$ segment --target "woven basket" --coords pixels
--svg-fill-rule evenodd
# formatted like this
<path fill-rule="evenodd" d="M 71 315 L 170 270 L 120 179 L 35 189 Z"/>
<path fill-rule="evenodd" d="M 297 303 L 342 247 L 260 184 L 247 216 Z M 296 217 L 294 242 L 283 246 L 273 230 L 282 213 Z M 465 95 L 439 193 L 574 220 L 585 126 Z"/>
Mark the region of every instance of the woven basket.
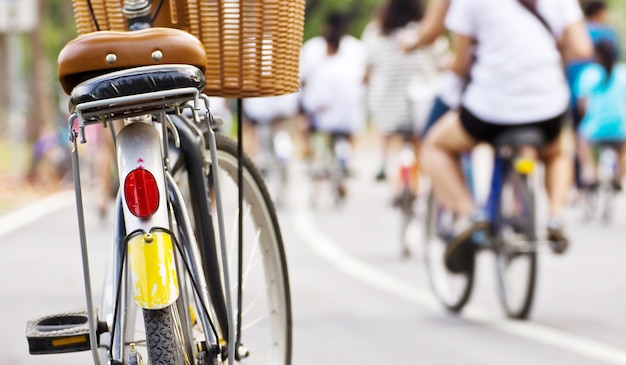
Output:
<path fill-rule="evenodd" d="M 303 33 L 305 0 L 165 0 L 155 22 L 155 26 L 176 28 L 184 30 L 192 34 L 202 41 L 207 52 L 206 87 L 204 92 L 209 95 L 236 98 L 279 95 L 296 92 L 299 87 L 299 57 Z M 100 30 L 115 30 L 122 31 L 126 29 L 125 19 L 122 13 L 123 0 L 90 0 Z M 74 13 L 79 34 L 93 32 L 97 30 L 86 0 L 73 0 Z M 155 0 L 152 5 L 155 9 L 159 1 Z"/>

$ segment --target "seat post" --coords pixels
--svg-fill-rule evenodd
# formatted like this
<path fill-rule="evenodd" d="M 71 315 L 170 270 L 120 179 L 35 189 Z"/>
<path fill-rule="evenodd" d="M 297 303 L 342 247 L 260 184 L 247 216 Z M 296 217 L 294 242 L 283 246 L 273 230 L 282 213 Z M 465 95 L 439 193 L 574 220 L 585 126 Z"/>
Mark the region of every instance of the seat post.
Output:
<path fill-rule="evenodd" d="M 123 12 L 127 20 L 130 30 L 137 30 L 144 29 L 152 27 L 151 11 L 152 5 L 152 0 L 124 0 Z"/>

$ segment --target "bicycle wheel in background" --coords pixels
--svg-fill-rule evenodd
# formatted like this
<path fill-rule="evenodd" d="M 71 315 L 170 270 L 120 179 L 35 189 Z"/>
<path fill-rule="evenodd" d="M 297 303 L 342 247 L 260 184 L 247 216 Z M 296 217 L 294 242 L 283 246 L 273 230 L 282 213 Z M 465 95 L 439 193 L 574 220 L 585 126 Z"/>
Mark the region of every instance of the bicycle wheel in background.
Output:
<path fill-rule="evenodd" d="M 467 303 L 471 295 L 474 279 L 474 269 L 475 259 L 473 256 L 469 271 L 456 273 L 450 271 L 445 264 L 444 259 L 444 254 L 447 244 L 442 237 L 445 229 L 452 223 L 453 217 L 452 213 L 448 211 L 439 203 L 431 192 L 428 197 L 425 227 L 425 243 L 424 252 L 427 271 L 431 287 L 438 298 L 447 309 L 453 312 L 459 312 Z"/>
<path fill-rule="evenodd" d="M 280 209 L 285 203 L 285 199 L 288 194 L 289 163 L 293 152 L 293 147 L 290 135 L 287 131 L 273 125 L 263 124 L 258 124 L 256 128 L 257 145 L 259 150 L 253 161 L 261 173 L 263 177 L 265 184 L 275 206 Z"/>
<path fill-rule="evenodd" d="M 218 164 L 220 169 L 220 183 L 224 212 L 231 284 L 232 296 L 235 308 L 233 312 L 237 322 L 239 346 L 236 357 L 241 363 L 283 365 L 291 363 L 292 340 L 292 321 L 289 282 L 285 255 L 282 238 L 274 207 L 261 175 L 248 156 L 244 156 L 243 163 L 243 246 L 240 252 L 238 244 L 238 197 L 239 191 L 237 183 L 238 169 L 237 144 L 232 140 L 222 135 L 216 134 Z M 241 296 L 237 295 L 240 289 Z"/>
<path fill-rule="evenodd" d="M 610 146 L 601 146 L 598 155 L 598 185 L 596 193 L 597 195 L 597 206 L 601 221 L 604 224 L 609 224 L 611 221 L 613 213 L 614 198 L 616 190 L 613 185 L 613 181 L 619 158 L 615 147 L 608 145 Z"/>
<path fill-rule="evenodd" d="M 404 186 L 398 198 L 398 206 L 401 216 L 400 233 L 401 253 L 402 257 L 407 258 L 411 256 L 411 232 L 412 225 L 415 221 L 415 213 L 414 206 L 415 198 L 408 186 Z"/>
<path fill-rule="evenodd" d="M 521 174 L 511 169 L 504 181 L 500 201 L 500 219 L 497 223 L 497 231 L 495 247 L 499 297 L 508 318 L 524 319 L 528 317 L 533 301 L 536 282 L 537 260 L 537 237 L 535 217 L 535 199 L 532 187 L 532 176 Z"/>
<path fill-rule="evenodd" d="M 582 207 L 583 211 L 582 217 L 582 221 L 586 223 L 592 221 L 595 217 L 597 209 L 599 202 L 598 189 L 591 189 L 587 188 L 582 191 Z"/>

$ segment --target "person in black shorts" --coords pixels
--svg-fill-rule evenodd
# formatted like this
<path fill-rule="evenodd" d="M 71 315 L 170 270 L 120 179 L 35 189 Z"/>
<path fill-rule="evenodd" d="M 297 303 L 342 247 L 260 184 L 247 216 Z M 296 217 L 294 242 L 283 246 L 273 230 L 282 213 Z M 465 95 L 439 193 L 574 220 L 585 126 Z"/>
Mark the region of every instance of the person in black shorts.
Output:
<path fill-rule="evenodd" d="M 565 54 L 577 58 L 588 58 L 594 51 L 585 29 L 582 11 L 576 0 L 537 0 L 534 9 L 538 16 L 522 5 L 525 0 L 513 1 L 476 0 L 469 1 L 451 0 L 444 23 L 452 35 L 454 57 L 449 66 L 450 70 L 461 77 L 468 77 L 469 81 L 463 91 L 460 110 L 447 112 L 427 133 L 420 157 L 424 172 L 430 177 L 435 195 L 443 204 L 456 213 L 457 218 L 452 229 L 452 235 L 445 256 L 447 267 L 462 266 L 457 264 L 472 243 L 473 233 L 487 226 L 487 220 L 474 201 L 465 182 L 459 156 L 482 141 L 492 142 L 496 135 L 507 129 L 528 126 L 540 127 L 547 143 L 538 153 L 545 166 L 549 213 L 548 238 L 561 244 L 552 247 L 555 252 L 563 253 L 568 245 L 568 238 L 564 231 L 562 216 L 573 173 L 571 156 L 561 144 L 562 127 L 570 96 L 566 79 L 563 72 L 561 54 L 556 46 L 558 38 Z"/>

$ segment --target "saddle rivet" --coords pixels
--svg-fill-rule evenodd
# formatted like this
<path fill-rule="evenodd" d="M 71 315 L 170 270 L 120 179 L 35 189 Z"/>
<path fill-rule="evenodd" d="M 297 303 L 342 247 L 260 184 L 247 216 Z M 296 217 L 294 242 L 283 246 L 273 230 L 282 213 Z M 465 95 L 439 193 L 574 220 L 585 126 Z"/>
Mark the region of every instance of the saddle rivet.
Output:
<path fill-rule="evenodd" d="M 117 61 L 117 57 L 116 54 L 110 53 L 111 54 L 107 54 L 105 59 L 108 64 L 113 64 Z"/>
<path fill-rule="evenodd" d="M 161 61 L 163 58 L 163 54 L 160 50 L 156 50 L 152 52 L 152 59 L 155 61 Z"/>

